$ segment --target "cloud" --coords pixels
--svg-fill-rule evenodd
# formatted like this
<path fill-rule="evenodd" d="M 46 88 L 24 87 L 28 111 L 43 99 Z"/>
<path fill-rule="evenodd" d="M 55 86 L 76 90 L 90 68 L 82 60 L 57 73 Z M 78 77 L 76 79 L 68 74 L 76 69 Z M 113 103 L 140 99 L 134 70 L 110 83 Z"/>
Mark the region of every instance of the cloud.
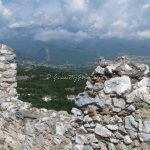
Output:
<path fill-rule="evenodd" d="M 67 40 L 74 39 L 75 41 L 79 41 L 84 39 L 87 38 L 88 38 L 88 36 L 86 32 L 81 31 L 75 32 L 77 33 L 66 31 L 68 30 L 64 29 L 58 28 L 60 29 L 47 29 L 41 30 L 36 34 L 34 35 L 34 39 L 36 40 L 45 41 L 59 39 L 63 40 Z"/>
<path fill-rule="evenodd" d="M 143 31 L 136 31 L 138 32 L 134 35 L 137 36 L 138 36 L 138 37 L 143 39 L 146 38 L 150 38 L 150 30 L 145 30 Z"/>
<path fill-rule="evenodd" d="M 12 16 L 12 14 L 11 10 L 4 6 L 1 0 L 0 1 L 0 11 L 1 17 L 6 18 L 8 18 Z"/>
<path fill-rule="evenodd" d="M 107 1 L 99 0 L 41 0 L 21 0 L 0 0 L 0 18 L 1 20 L 0 25 L 1 31 L 3 28 L 3 34 L 8 35 L 14 32 L 16 36 L 24 35 L 24 33 L 20 34 L 17 29 L 21 28 L 24 29 L 25 35 L 33 37 L 36 40 L 40 40 L 45 41 L 53 39 L 80 40 L 91 38 L 123 38 L 128 39 L 132 38 L 145 39 L 150 38 L 149 34 L 150 28 L 150 7 L 149 0 L 144 0 L 140 1 L 134 0 L 105 0 Z"/>
<path fill-rule="evenodd" d="M 88 8 L 88 6 L 89 0 L 63 0 L 63 3 L 61 3 L 64 8 L 65 9 L 71 12 L 82 12 L 87 10 Z"/>

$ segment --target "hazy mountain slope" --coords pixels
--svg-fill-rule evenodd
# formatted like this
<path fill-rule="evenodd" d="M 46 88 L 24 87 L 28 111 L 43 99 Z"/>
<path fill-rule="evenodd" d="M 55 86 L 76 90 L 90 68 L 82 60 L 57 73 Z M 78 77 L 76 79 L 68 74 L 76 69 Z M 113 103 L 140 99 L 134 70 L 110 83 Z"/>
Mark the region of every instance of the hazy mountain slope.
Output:
<path fill-rule="evenodd" d="M 150 44 L 149 42 L 145 40 L 141 41 L 131 40 L 111 39 L 103 40 L 91 39 L 83 41 L 78 42 L 58 40 L 51 41 L 47 42 L 35 41 L 29 38 L 26 38 L 22 39 L 17 39 L 4 41 L 0 41 L 9 45 L 14 48 L 18 56 L 19 60 L 19 61 L 26 60 L 30 60 L 40 62 L 55 64 L 68 64 L 66 63 L 75 64 L 84 64 L 96 61 L 99 55 L 100 56 L 104 56 L 110 58 L 116 57 L 118 55 L 131 55 L 146 56 L 150 56 Z"/>

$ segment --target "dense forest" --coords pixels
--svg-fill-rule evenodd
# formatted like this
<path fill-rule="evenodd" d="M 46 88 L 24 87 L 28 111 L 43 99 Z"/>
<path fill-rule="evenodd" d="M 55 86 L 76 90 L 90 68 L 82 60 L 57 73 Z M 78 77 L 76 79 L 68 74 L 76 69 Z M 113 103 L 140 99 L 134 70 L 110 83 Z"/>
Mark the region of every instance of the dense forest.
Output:
<path fill-rule="evenodd" d="M 17 77 L 18 87 L 17 89 L 19 94 L 19 98 L 23 101 L 30 102 L 34 107 L 51 109 L 60 110 L 65 110 L 69 112 L 74 104 L 74 100 L 69 100 L 67 99 L 67 95 L 72 95 L 76 96 L 76 95 L 84 90 L 85 84 L 86 79 L 90 71 L 90 70 L 86 69 L 85 68 L 83 72 L 82 69 L 76 70 L 59 69 L 55 68 L 45 67 L 31 67 L 19 66 L 18 68 L 18 72 Z M 43 97 L 47 95 L 50 96 L 51 100 L 47 102 L 43 101 Z"/>

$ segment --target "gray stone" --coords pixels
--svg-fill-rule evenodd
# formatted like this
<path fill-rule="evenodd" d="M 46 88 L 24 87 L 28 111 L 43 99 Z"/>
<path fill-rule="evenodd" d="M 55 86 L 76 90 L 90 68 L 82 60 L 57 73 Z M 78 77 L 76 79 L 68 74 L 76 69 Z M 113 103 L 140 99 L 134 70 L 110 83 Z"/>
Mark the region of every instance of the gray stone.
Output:
<path fill-rule="evenodd" d="M 124 109 L 125 107 L 125 103 L 124 99 L 120 98 L 121 99 L 115 98 L 113 98 L 113 105 L 116 107 L 120 107 L 118 108 Z"/>
<path fill-rule="evenodd" d="M 143 74 L 148 74 L 149 72 L 149 66 L 144 64 L 136 64 L 136 66 L 138 69 L 139 70 L 143 72 L 145 73 Z"/>
<path fill-rule="evenodd" d="M 42 134 L 41 134 L 37 136 L 36 137 L 36 142 L 38 145 L 39 146 L 43 146 L 45 144 L 44 139 Z"/>
<path fill-rule="evenodd" d="M 128 147 L 122 142 L 117 145 L 117 150 L 129 150 L 129 147 Z"/>
<path fill-rule="evenodd" d="M 95 128 L 95 133 L 103 137 L 111 137 L 112 136 L 112 132 L 110 131 L 105 127 L 100 124 L 97 124 Z"/>
<path fill-rule="evenodd" d="M 87 133 L 86 128 L 85 130 L 84 126 L 79 127 L 76 131 L 78 132 L 76 133 L 83 134 Z"/>
<path fill-rule="evenodd" d="M 101 116 L 99 114 L 95 114 L 97 115 L 93 116 L 93 121 L 95 121 L 100 122 L 101 120 Z"/>
<path fill-rule="evenodd" d="M 113 112 L 117 112 L 117 113 L 121 111 L 121 108 L 114 108 L 113 106 L 113 110 L 112 108 Z"/>
<path fill-rule="evenodd" d="M 108 150 L 106 144 L 105 144 L 101 142 L 99 142 L 99 146 L 100 150 Z"/>
<path fill-rule="evenodd" d="M 35 129 L 39 132 L 44 132 L 46 129 L 46 127 L 44 123 L 36 123 L 35 125 Z"/>
<path fill-rule="evenodd" d="M 24 142 L 26 138 L 26 135 L 24 135 L 20 133 L 18 133 L 18 137 L 17 138 L 22 142 Z"/>
<path fill-rule="evenodd" d="M 85 92 L 81 93 L 76 97 L 76 98 L 75 102 L 76 106 L 80 107 L 84 107 L 83 106 L 95 103 L 98 103 L 94 101 L 96 100 L 95 99 L 91 97 Z"/>
<path fill-rule="evenodd" d="M 131 105 L 126 108 L 126 110 L 130 112 L 133 112 L 137 109 L 133 106 L 135 105 Z"/>
<path fill-rule="evenodd" d="M 89 123 L 85 123 L 84 126 L 86 128 L 90 128 L 90 124 Z"/>
<path fill-rule="evenodd" d="M 128 72 L 132 70 L 132 68 L 127 64 L 123 64 L 115 69 L 118 71 L 127 72 Z"/>
<path fill-rule="evenodd" d="M 115 144 L 119 143 L 119 139 L 110 138 L 110 142 Z"/>
<path fill-rule="evenodd" d="M 124 137 L 124 143 L 127 144 L 131 144 L 132 142 L 131 138 L 127 135 Z"/>
<path fill-rule="evenodd" d="M 138 133 L 138 136 L 141 142 L 150 142 L 150 134 L 144 133 Z"/>
<path fill-rule="evenodd" d="M 60 145 L 62 141 L 61 139 L 55 138 L 54 137 L 53 141 L 56 145 Z"/>
<path fill-rule="evenodd" d="M 111 101 L 111 98 L 109 96 L 102 93 L 99 93 L 97 96 L 96 94 L 95 101 L 97 101 L 97 106 L 100 108 L 105 108 L 109 107 L 109 105 L 108 101 Z"/>
<path fill-rule="evenodd" d="M 125 127 L 126 129 L 136 131 L 138 127 L 138 123 L 136 122 L 134 117 L 131 115 L 126 117 L 125 118 Z"/>
<path fill-rule="evenodd" d="M 102 90 L 104 86 L 104 84 L 100 83 L 95 83 L 93 87 L 93 90 L 98 91 L 98 90 Z"/>
<path fill-rule="evenodd" d="M 85 92 L 84 93 L 80 93 L 76 98 L 75 103 L 78 107 L 82 107 L 86 105 L 91 105 L 89 104 L 93 105 L 93 104 L 100 108 L 104 108 L 109 106 L 106 104 L 106 100 L 109 99 L 110 99 L 110 97 L 102 93 L 99 93 L 98 96 L 97 94 L 95 98 L 91 97 Z"/>
<path fill-rule="evenodd" d="M 93 148 L 89 145 L 85 145 L 83 149 L 84 150 L 93 150 Z"/>
<path fill-rule="evenodd" d="M 79 144 L 84 145 L 87 141 L 86 137 L 83 135 L 81 135 L 77 134 L 75 138 L 75 143 Z"/>
<path fill-rule="evenodd" d="M 92 122 L 92 118 L 87 115 L 83 118 L 84 123 L 85 122 Z"/>
<path fill-rule="evenodd" d="M 93 90 L 91 89 L 93 89 L 93 85 L 89 80 L 88 82 L 87 80 L 85 89 Z"/>
<path fill-rule="evenodd" d="M 87 142 L 86 144 L 97 143 L 98 141 L 96 137 L 95 138 L 95 134 L 86 134 Z"/>
<path fill-rule="evenodd" d="M 118 140 L 119 139 L 123 140 L 124 139 L 124 135 L 120 134 L 122 133 L 116 132 L 115 131 L 115 136 Z"/>
<path fill-rule="evenodd" d="M 114 131 L 118 130 L 118 126 L 116 125 L 106 125 L 106 126 L 109 130 Z"/>
<path fill-rule="evenodd" d="M 148 133 L 150 134 L 150 121 L 144 121 L 143 124 L 143 132 Z"/>
<path fill-rule="evenodd" d="M 111 93 L 115 92 L 116 94 L 121 95 L 125 93 L 126 92 L 130 91 L 132 87 L 131 84 L 130 78 L 127 76 L 124 76 L 120 77 L 116 77 L 109 80 L 105 81 L 104 86 L 104 92 L 108 94 Z"/>
<path fill-rule="evenodd" d="M 126 133 L 127 135 L 127 132 L 124 127 L 125 126 L 120 126 L 118 129 L 119 132 L 125 135 Z"/>
<path fill-rule="evenodd" d="M 100 66 L 99 66 L 95 69 L 94 73 L 103 74 L 104 74 L 104 69 Z"/>
<path fill-rule="evenodd" d="M 150 104 L 150 87 L 141 87 L 135 90 L 130 94 L 127 96 L 127 103 L 128 101 L 128 100 L 132 102 L 138 101 L 142 101 L 147 103 Z"/>
<path fill-rule="evenodd" d="M 93 122 L 91 124 L 90 122 L 90 127 L 93 128 L 96 126 Z"/>
<path fill-rule="evenodd" d="M 144 74 L 147 75 L 150 71 L 150 69 L 148 65 L 145 65 L 145 69 Z"/>
<path fill-rule="evenodd" d="M 143 122 L 140 116 L 139 118 L 137 114 L 137 120 L 139 123 L 139 128 L 138 126 L 139 132 L 143 132 Z"/>
<path fill-rule="evenodd" d="M 95 129 L 94 131 L 94 128 L 87 128 L 87 131 L 90 133 L 94 133 Z"/>
<path fill-rule="evenodd" d="M 5 61 L 13 61 L 16 57 L 16 55 L 14 54 L 10 55 L 6 54 L 4 54 L 3 59 Z"/>
<path fill-rule="evenodd" d="M 71 113 L 72 113 L 77 116 L 79 115 L 80 117 L 82 115 L 82 111 L 81 110 L 76 108 L 72 108 Z"/>
<path fill-rule="evenodd" d="M 107 76 L 108 75 L 112 75 L 114 69 L 115 71 L 116 67 L 117 66 L 111 65 L 109 67 L 108 65 L 105 69 L 105 75 Z"/>
<path fill-rule="evenodd" d="M 120 123 L 122 123 L 123 122 L 121 117 L 119 117 L 116 115 L 112 117 L 111 117 L 109 121 L 110 124 L 115 124 L 113 125 Z"/>
<path fill-rule="evenodd" d="M 34 131 L 32 126 L 31 125 L 30 121 L 28 120 L 26 120 L 25 125 L 24 133 L 27 135 L 31 136 L 35 136 L 33 135 L 34 133 Z"/>
<path fill-rule="evenodd" d="M 77 144 L 78 145 L 75 145 L 73 150 L 83 150 L 84 146 L 85 145 L 81 145 Z"/>
<path fill-rule="evenodd" d="M 99 144 L 97 143 L 91 143 L 92 148 L 96 149 L 100 148 Z"/>
<path fill-rule="evenodd" d="M 63 123 L 61 122 L 57 122 L 56 125 L 56 135 L 64 135 L 65 131 L 65 128 Z"/>
<path fill-rule="evenodd" d="M 135 132 L 131 130 L 127 133 L 129 134 L 131 139 L 133 139 L 133 140 L 138 138 L 137 132 Z"/>
<path fill-rule="evenodd" d="M 109 143 L 108 146 L 108 150 L 116 150 L 116 148 L 114 144 L 113 143 Z"/>
<path fill-rule="evenodd" d="M 5 111 L 2 113 L 3 118 L 5 118 L 5 119 L 10 117 L 10 116 L 9 112 Z"/>
<path fill-rule="evenodd" d="M 138 81 L 138 86 L 141 87 L 146 87 L 144 86 L 149 87 L 150 87 L 150 78 L 148 77 L 144 77 L 139 83 Z"/>

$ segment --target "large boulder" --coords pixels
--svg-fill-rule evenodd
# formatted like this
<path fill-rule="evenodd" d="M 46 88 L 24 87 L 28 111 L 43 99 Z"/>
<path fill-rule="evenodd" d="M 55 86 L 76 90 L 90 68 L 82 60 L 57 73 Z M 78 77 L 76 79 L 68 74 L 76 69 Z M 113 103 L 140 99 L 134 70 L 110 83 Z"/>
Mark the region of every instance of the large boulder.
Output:
<path fill-rule="evenodd" d="M 75 102 L 76 106 L 81 107 L 88 105 L 93 105 L 93 104 L 99 107 L 100 108 L 104 108 L 108 106 L 109 104 L 107 103 L 111 98 L 103 93 L 99 93 L 99 94 L 95 96 L 97 97 L 91 97 L 87 94 L 89 93 L 84 92 L 82 93 L 80 93 L 76 98 Z"/>
<path fill-rule="evenodd" d="M 114 92 L 119 95 L 121 95 L 125 93 L 125 92 L 129 92 L 132 88 L 131 81 L 129 77 L 127 76 L 124 76 L 120 77 L 116 77 L 109 80 L 105 81 L 104 86 L 104 92 L 107 94 L 114 93 Z"/>

